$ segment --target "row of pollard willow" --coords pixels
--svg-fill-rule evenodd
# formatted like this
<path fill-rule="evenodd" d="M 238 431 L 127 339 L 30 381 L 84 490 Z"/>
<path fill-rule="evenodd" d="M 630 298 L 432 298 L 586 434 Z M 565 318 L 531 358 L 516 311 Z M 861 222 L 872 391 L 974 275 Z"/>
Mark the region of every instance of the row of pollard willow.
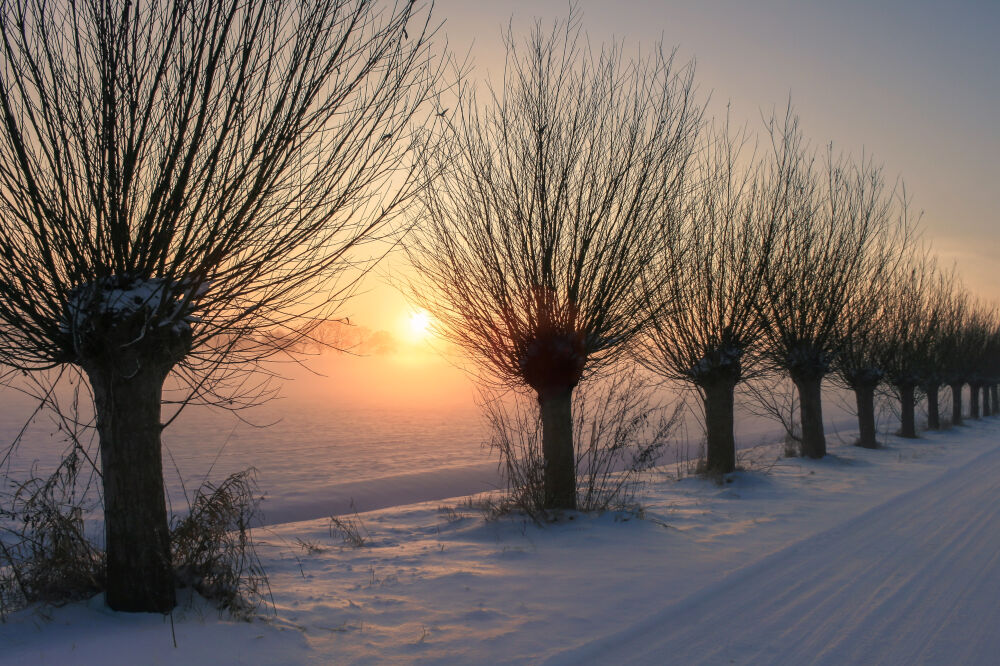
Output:
<path fill-rule="evenodd" d="M 826 454 L 821 401 L 822 382 L 832 374 L 860 392 L 864 416 L 874 418 L 873 391 L 884 380 L 907 390 L 912 380 L 926 381 L 924 354 L 907 336 L 937 328 L 924 324 L 924 291 L 908 283 L 937 274 L 917 250 L 908 197 L 903 186 L 887 186 L 880 166 L 807 145 L 792 109 L 769 120 L 763 146 L 725 123 L 705 123 L 704 108 L 693 101 L 693 67 L 676 68 L 671 54 L 655 48 L 647 59 L 624 63 L 620 44 L 591 50 L 573 16 L 546 32 L 539 23 L 523 42 L 507 31 L 507 60 L 502 82 L 488 89 L 484 102 L 463 85 L 451 120 L 427 156 L 420 223 L 406 241 L 415 276 L 410 286 L 414 299 L 434 316 L 442 333 L 477 361 L 486 380 L 501 387 L 534 392 L 540 410 L 545 506 L 554 509 L 575 509 L 576 491 L 571 403 L 576 385 L 627 355 L 660 375 L 697 386 L 704 402 L 709 470 L 724 473 L 734 469 L 734 390 L 740 382 L 762 373 L 785 373 L 800 394 L 802 454 L 818 458 Z"/>

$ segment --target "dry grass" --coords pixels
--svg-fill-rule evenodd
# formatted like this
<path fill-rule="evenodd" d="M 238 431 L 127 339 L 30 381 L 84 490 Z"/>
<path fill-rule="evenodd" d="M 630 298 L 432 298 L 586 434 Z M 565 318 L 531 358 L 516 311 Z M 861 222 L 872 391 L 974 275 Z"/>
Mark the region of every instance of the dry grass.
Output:
<path fill-rule="evenodd" d="M 48 479 L 34 478 L 20 485 L 7 497 L 0 511 L 0 620 L 8 613 L 34 603 L 62 604 L 88 598 L 104 589 L 104 553 L 87 539 L 84 528 L 84 512 L 77 490 L 77 476 L 80 469 L 80 458 L 74 449 Z"/>
<path fill-rule="evenodd" d="M 251 527 L 258 515 L 259 499 L 256 482 L 256 471 L 251 468 L 230 476 L 217 486 L 208 483 L 197 491 L 189 515 L 175 522 L 171 531 L 172 560 L 179 585 L 191 587 L 204 597 L 216 603 L 220 609 L 229 611 L 234 617 L 249 620 L 265 605 L 273 606 L 267 576 L 256 553 Z"/>
<path fill-rule="evenodd" d="M 653 399 L 654 388 L 634 367 L 609 374 L 606 380 L 578 388 L 573 404 L 577 483 L 577 509 L 584 512 L 622 511 L 633 512 L 637 511 L 636 494 L 646 472 L 654 467 L 679 421 L 681 408 L 664 406 Z M 559 517 L 545 508 L 541 424 L 537 401 L 530 397 L 517 395 L 506 399 L 484 395 L 483 403 L 491 432 L 489 444 L 499 455 L 501 471 L 506 481 L 506 490 L 477 498 L 477 505 L 490 519 L 512 513 L 523 513 L 539 524 L 551 521 Z"/>

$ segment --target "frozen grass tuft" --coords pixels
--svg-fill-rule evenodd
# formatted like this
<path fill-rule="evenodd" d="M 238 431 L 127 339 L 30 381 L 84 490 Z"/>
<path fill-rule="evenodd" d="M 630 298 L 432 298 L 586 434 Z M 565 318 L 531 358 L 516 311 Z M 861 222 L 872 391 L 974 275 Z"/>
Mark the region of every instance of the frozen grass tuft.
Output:
<path fill-rule="evenodd" d="M 371 535 L 361 520 L 356 510 L 353 515 L 330 516 L 329 529 L 331 538 L 339 538 L 343 546 L 358 548 L 368 547 L 371 543 Z"/>
<path fill-rule="evenodd" d="M 256 481 L 256 470 L 250 468 L 230 476 L 217 486 L 208 483 L 197 491 L 189 515 L 175 523 L 171 531 L 172 555 L 176 577 L 180 585 L 190 587 L 239 619 L 251 620 L 262 606 L 273 606 L 267 576 L 258 557 L 250 528 L 258 516 L 259 497 Z"/>
<path fill-rule="evenodd" d="M 34 603 L 62 604 L 89 598 L 104 589 L 104 553 L 87 539 L 84 529 L 83 508 L 77 492 L 77 478 L 80 467 L 80 458 L 75 448 L 61 463 L 54 473 L 46 479 L 33 478 L 17 487 L 5 500 L 6 507 L 0 508 L 0 620 L 9 613 Z"/>

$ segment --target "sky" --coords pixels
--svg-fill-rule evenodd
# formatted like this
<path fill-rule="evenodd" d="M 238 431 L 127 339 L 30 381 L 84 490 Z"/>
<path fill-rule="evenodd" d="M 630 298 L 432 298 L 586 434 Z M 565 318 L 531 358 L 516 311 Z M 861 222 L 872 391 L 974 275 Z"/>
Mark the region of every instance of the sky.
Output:
<path fill-rule="evenodd" d="M 583 0 L 578 2 L 583 28 L 593 46 L 619 39 L 633 53 L 649 49 L 660 39 L 684 61 L 696 60 L 696 84 L 703 99 L 710 98 L 709 113 L 718 117 L 729 104 L 733 120 L 754 130 L 762 126 L 761 117 L 793 101 L 806 136 L 818 147 L 831 141 L 838 151 L 871 156 L 884 166 L 888 180 L 902 179 L 916 209 L 923 212 L 923 234 L 946 265 L 956 262 L 969 290 L 987 299 L 1000 301 L 1000 287 L 995 278 L 1000 259 L 999 217 L 993 199 L 1000 182 L 1000 133 L 994 125 L 1000 114 L 1000 2 L 860 1 L 819 2 L 708 0 Z M 569 3 L 564 0 L 513 0 L 492 2 L 437 0 L 433 9 L 452 52 L 471 61 L 474 78 L 498 80 L 504 63 L 501 31 L 510 21 L 516 34 L 526 35 L 536 17 L 547 25 L 567 15 Z M 401 292 L 386 284 L 405 276 L 405 259 L 399 255 L 389 258 L 362 284 L 358 295 L 343 308 L 353 321 L 373 330 L 384 330 L 402 340 L 395 357 L 410 364 L 443 366 L 424 340 L 408 334 L 411 309 Z"/>

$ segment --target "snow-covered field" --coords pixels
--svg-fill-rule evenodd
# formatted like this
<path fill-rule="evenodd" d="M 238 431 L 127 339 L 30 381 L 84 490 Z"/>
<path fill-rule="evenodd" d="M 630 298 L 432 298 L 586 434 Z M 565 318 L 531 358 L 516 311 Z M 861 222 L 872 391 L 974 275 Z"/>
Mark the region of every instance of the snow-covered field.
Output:
<path fill-rule="evenodd" d="M 288 398 L 262 404 L 240 414 L 248 423 L 220 410 L 190 406 L 163 433 L 165 483 L 171 510 L 184 514 L 191 492 L 205 481 L 216 483 L 253 465 L 265 500 L 262 505 L 265 522 L 273 524 L 325 517 L 355 508 L 364 511 L 464 495 L 501 486 L 496 457 L 483 444 L 489 435 L 481 411 L 469 397 L 415 407 L 411 394 L 400 404 L 341 404 L 327 398 L 325 383 L 302 376 L 288 383 Z M 65 454 L 68 442 L 49 412 L 43 411 L 34 418 L 8 461 L 0 446 L 0 470 L 16 482 L 51 473 Z M 15 391 L 0 386 L 0 443 L 12 443 L 36 404 Z M 778 438 L 782 429 L 773 422 L 739 410 L 736 429 L 737 444 L 742 448 Z M 843 397 L 831 388 L 824 394 L 827 431 L 850 429 L 855 420 L 843 406 Z M 701 433 L 695 414 L 687 411 L 687 427 L 678 430 L 678 439 L 687 443 L 665 453 L 664 463 L 698 452 L 693 442 Z M 96 459 L 97 445 L 91 430 L 85 442 Z M 678 399 L 676 395 L 666 392 L 665 403 Z M 83 420 L 90 418 L 85 404 Z"/>
<path fill-rule="evenodd" d="M 778 446 L 760 447 L 743 455 L 748 468 L 722 485 L 692 477 L 675 480 L 676 466 L 664 467 L 645 490 L 643 516 L 571 516 L 543 528 L 515 518 L 489 522 L 459 498 L 361 513 L 370 545 L 352 549 L 331 536 L 326 519 L 275 525 L 259 530 L 260 552 L 269 573 L 277 614 L 251 623 L 231 622 L 199 602 L 179 609 L 170 618 L 111 613 L 96 599 L 86 604 L 21 612 L 0 626 L 0 662 L 14 664 L 554 663 L 863 664 L 994 664 L 1000 651 L 1000 507 L 995 494 L 1000 476 L 1000 417 L 909 441 L 888 437 L 884 449 L 869 452 L 832 439 L 830 456 L 822 460 L 778 459 Z"/>

